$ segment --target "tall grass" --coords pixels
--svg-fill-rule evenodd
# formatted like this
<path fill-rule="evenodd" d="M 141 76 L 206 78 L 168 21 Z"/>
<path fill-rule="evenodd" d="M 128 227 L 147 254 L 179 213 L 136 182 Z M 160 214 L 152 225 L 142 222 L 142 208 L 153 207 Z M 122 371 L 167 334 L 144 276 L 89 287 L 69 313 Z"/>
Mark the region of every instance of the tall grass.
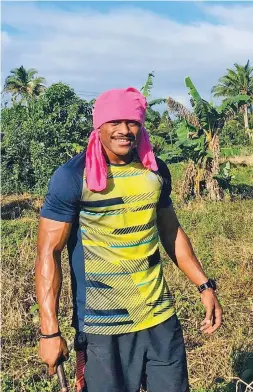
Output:
<path fill-rule="evenodd" d="M 253 253 L 253 200 L 225 201 L 217 204 L 205 201 L 195 201 L 186 205 L 177 200 L 177 192 L 184 170 L 184 164 L 178 164 L 171 167 L 173 182 L 173 200 L 180 222 L 191 239 L 196 252 L 208 275 L 217 279 L 219 297 L 224 309 L 224 320 L 222 328 L 209 338 L 200 332 L 200 323 L 204 316 L 203 310 L 197 290 L 169 260 L 163 251 L 164 272 L 170 287 L 176 299 L 177 311 L 183 327 L 187 350 L 191 388 L 196 392 L 227 392 L 235 390 L 230 378 L 236 376 L 241 376 L 253 357 L 253 327 L 250 321 L 253 299 L 253 282 L 252 275 Z M 40 361 L 37 354 L 38 346 L 38 317 L 34 287 L 34 262 L 36 250 L 36 239 L 38 222 L 39 202 L 28 195 L 3 199 L 2 250 L 2 391 L 7 392 L 54 391 L 58 390 L 56 377 L 49 378 L 45 367 Z M 62 264 L 64 280 L 61 298 L 60 317 L 61 330 L 71 345 L 75 333 L 71 328 L 71 302 L 69 270 L 66 252 L 64 252 Z M 248 168 L 234 168 L 237 183 L 251 183 Z M 72 350 L 69 362 L 65 366 L 72 390 L 74 391 L 74 372 L 75 358 Z"/>

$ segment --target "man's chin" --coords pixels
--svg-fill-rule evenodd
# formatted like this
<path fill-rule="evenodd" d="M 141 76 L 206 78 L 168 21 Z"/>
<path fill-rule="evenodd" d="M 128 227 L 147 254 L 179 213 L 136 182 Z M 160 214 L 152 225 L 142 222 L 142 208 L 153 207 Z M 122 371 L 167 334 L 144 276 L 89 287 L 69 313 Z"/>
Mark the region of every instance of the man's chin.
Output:
<path fill-rule="evenodd" d="M 131 152 L 133 148 L 133 146 L 127 146 L 125 147 L 120 147 L 116 149 L 113 151 L 115 155 L 123 157 L 126 156 L 128 156 Z"/>

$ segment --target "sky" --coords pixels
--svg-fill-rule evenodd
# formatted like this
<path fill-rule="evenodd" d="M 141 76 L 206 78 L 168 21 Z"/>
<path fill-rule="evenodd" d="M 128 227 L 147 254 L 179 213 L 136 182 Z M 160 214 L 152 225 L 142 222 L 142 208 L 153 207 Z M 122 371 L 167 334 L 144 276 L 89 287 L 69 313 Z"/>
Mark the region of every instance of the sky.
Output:
<path fill-rule="evenodd" d="M 234 63 L 245 64 L 249 58 L 253 64 L 253 2 L 206 1 L 186 2 L 177 1 L 173 2 L 166 1 L 160 2 L 143 1 L 139 2 L 55 1 L 12 1 L 4 0 L 2 4 L 2 64 L 1 71 L 2 83 L 11 70 L 22 65 L 26 68 L 36 68 L 41 76 L 45 77 L 48 85 L 61 81 L 70 85 L 82 98 L 91 99 L 107 89 L 133 86 L 139 89 L 145 83 L 148 73 L 154 71 L 155 75 L 152 98 L 171 97 L 185 104 L 189 102 L 184 80 L 186 76 L 190 77 L 204 98 L 210 100 L 212 87 L 225 72 L 227 68 L 232 68 Z"/>

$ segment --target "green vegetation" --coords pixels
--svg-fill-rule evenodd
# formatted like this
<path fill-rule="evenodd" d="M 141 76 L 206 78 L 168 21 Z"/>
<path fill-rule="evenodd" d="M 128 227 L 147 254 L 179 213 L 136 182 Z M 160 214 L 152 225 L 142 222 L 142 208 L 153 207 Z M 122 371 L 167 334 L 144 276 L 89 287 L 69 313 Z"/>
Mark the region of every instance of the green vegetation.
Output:
<path fill-rule="evenodd" d="M 168 104 L 171 111 L 178 115 L 182 119 L 177 128 L 178 141 L 177 145 L 182 151 L 184 156 L 188 158 L 190 162 L 185 174 L 182 186 L 182 195 L 184 199 L 191 197 L 199 197 L 203 194 L 208 195 L 211 200 L 217 201 L 222 199 L 223 193 L 215 177 L 218 173 L 219 169 L 219 158 L 220 154 L 219 139 L 219 134 L 223 128 L 227 120 L 236 115 L 236 110 L 240 108 L 249 98 L 245 95 L 238 95 L 228 100 L 220 107 L 216 107 L 203 99 L 200 95 L 189 77 L 186 77 L 185 83 L 189 90 L 193 111 L 189 111 L 186 107 L 170 98 L 168 100 Z"/>
<path fill-rule="evenodd" d="M 252 68 L 248 62 L 245 67 L 235 63 L 235 70 L 229 69 L 212 91 L 216 95 L 224 98 L 220 108 L 206 101 L 200 96 L 189 77 L 185 80 L 191 99 L 191 111 L 171 98 L 150 99 L 155 74 L 151 72 L 141 90 L 148 100 L 146 124 L 156 154 L 169 164 L 173 182 L 173 201 L 181 223 L 190 237 L 197 254 L 209 276 L 217 278 L 219 290 L 218 294 L 224 309 L 224 325 L 214 336 L 208 337 L 202 335 L 199 328 L 204 313 L 196 289 L 188 282 L 163 253 L 165 275 L 176 299 L 178 313 L 183 326 L 188 356 L 190 380 L 193 392 L 234 392 L 236 387 L 231 377 L 241 377 L 246 383 L 253 379 L 251 371 L 253 358 L 252 329 L 253 292 L 252 271 L 253 247 L 252 216 L 253 205 L 252 90 L 253 81 Z M 13 70 L 5 83 L 4 94 L 11 94 L 11 102 L 6 101 L 1 110 L 2 166 L 2 275 L 2 392 L 58 391 L 57 377 L 50 378 L 37 353 L 39 320 L 34 287 L 34 263 L 39 212 L 51 175 L 56 168 L 86 147 L 89 134 L 92 128 L 92 108 L 95 100 L 88 102 L 78 97 L 72 88 L 62 83 L 56 83 L 46 88 L 44 78 L 34 76 L 38 73 L 35 69 L 26 70 L 22 66 Z M 61 330 L 72 348 L 74 332 L 71 327 L 71 299 L 69 270 L 67 256 L 65 251 L 63 257 L 64 280 L 61 299 L 60 316 Z M 75 353 L 72 349 L 69 361 L 65 365 L 67 377 L 74 392 Z M 157 110 L 157 105 L 165 105 L 165 111 Z M 214 203 L 210 200 L 221 200 Z"/>
<path fill-rule="evenodd" d="M 246 132 L 249 132 L 249 127 L 248 110 L 251 106 L 253 101 L 253 68 L 248 60 L 245 66 L 237 64 L 233 64 L 235 69 L 227 69 L 227 74 L 220 78 L 218 84 L 212 88 L 212 92 L 215 97 L 225 97 L 226 101 L 239 94 L 248 95 L 249 99 L 248 103 L 243 106 L 242 110 L 244 117 L 244 124 Z"/>
<path fill-rule="evenodd" d="M 7 108 L 2 109 L 2 132 L 4 136 L 2 144 L 2 190 L 3 194 L 30 192 L 38 194 L 44 194 L 47 188 L 48 182 L 54 170 L 73 156 L 83 150 L 87 143 L 87 138 L 92 126 L 91 112 L 92 108 L 92 103 L 87 102 L 79 98 L 71 88 L 61 83 L 51 85 L 36 101 L 30 102 L 27 107 L 20 104 Z"/>
<path fill-rule="evenodd" d="M 33 98 L 38 97 L 41 93 L 45 91 L 46 87 L 45 86 L 46 80 L 42 77 L 34 77 L 39 72 L 35 69 L 30 69 L 26 70 L 23 66 L 11 70 L 11 75 L 7 77 L 5 82 L 4 89 L 4 93 L 12 93 L 12 102 L 16 105 L 18 97 L 21 102 L 27 102 Z"/>
<path fill-rule="evenodd" d="M 253 247 L 252 214 L 253 200 L 227 201 L 219 203 L 201 200 L 183 204 L 178 193 L 186 164 L 178 163 L 170 165 L 173 182 L 173 201 L 181 223 L 190 237 L 199 258 L 210 276 L 216 277 L 219 288 L 218 294 L 224 308 L 224 326 L 212 337 L 203 336 L 199 330 L 200 323 L 204 315 L 197 291 L 163 254 L 166 277 L 177 301 L 177 310 L 183 326 L 187 349 L 191 384 L 194 392 L 231 392 L 235 390 L 230 377 L 241 376 L 248 367 L 247 363 L 252 357 L 253 348 L 251 336 L 252 330 L 250 323 L 251 308 L 253 301 L 252 268 Z M 2 369 L 3 373 L 2 384 L 2 392 L 58 391 L 57 377 L 50 378 L 46 372 L 46 368 L 40 361 L 37 353 L 38 345 L 38 317 L 34 287 L 34 263 L 39 209 L 42 200 L 28 194 L 21 196 L 7 196 L 3 198 L 2 214 L 3 218 L 2 227 L 3 248 L 2 259 L 2 314 L 3 329 L 2 342 Z M 61 298 L 60 317 L 61 328 L 71 346 L 74 333 L 71 327 L 71 300 L 68 262 L 66 253 L 63 255 L 64 281 Z M 248 167 L 234 166 L 232 185 L 244 183 L 248 186 L 252 185 L 253 174 Z M 72 349 L 70 361 L 65 364 L 66 372 L 74 392 L 74 383 L 75 355 Z"/>
<path fill-rule="evenodd" d="M 72 88 L 62 83 L 56 83 L 46 88 L 44 78 L 35 76 L 38 72 L 34 69 L 25 70 L 22 66 L 11 71 L 11 75 L 6 78 L 3 94 L 11 94 L 12 104 L 5 104 L 1 111 L 2 159 L 2 194 L 29 192 L 44 195 L 50 178 L 57 167 L 85 148 L 92 125 L 92 108 L 95 100 L 89 102 L 79 98 Z M 181 196 L 186 200 L 196 197 L 207 197 L 212 200 L 219 200 L 223 198 L 223 192 L 216 178 L 219 171 L 220 143 L 223 157 L 238 155 L 238 151 L 242 146 L 252 152 L 253 150 L 250 137 L 250 127 L 253 123 L 252 106 L 252 71 L 248 63 L 243 69 L 242 65 L 238 72 L 245 68 L 247 89 L 231 90 L 214 89 L 216 95 L 224 93 L 224 101 L 220 107 L 215 106 L 202 98 L 188 76 L 185 80 L 191 99 L 192 111 L 170 98 L 149 99 L 153 88 L 154 73 L 150 73 L 141 90 L 148 100 L 147 112 L 145 125 L 150 135 L 155 153 L 168 163 L 188 161 L 189 165 L 182 183 Z M 247 134 L 244 130 L 245 111 L 247 109 L 248 123 Z M 167 103 L 164 112 L 155 109 L 160 105 Z"/>

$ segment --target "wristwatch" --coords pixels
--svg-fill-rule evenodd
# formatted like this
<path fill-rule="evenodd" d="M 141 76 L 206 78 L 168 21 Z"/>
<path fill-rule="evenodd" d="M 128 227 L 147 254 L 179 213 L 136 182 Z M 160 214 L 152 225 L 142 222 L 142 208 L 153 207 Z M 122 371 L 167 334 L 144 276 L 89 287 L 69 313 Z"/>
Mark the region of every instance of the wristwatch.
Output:
<path fill-rule="evenodd" d="M 198 291 L 201 293 L 205 290 L 209 288 L 212 288 L 215 292 L 216 288 L 216 283 L 214 279 L 209 279 L 208 281 L 204 283 L 199 286 L 198 287 Z"/>

